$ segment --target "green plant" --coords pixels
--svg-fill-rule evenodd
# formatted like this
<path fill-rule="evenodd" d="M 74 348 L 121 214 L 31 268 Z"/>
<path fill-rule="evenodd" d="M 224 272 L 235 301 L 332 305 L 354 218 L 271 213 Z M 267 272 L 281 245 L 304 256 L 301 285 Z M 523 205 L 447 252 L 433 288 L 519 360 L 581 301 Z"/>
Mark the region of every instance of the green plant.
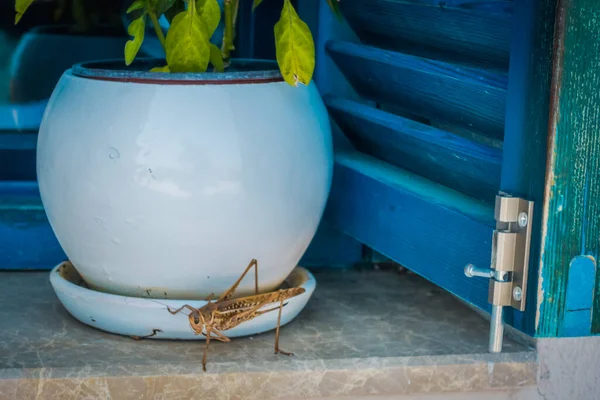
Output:
<path fill-rule="evenodd" d="M 155 72 L 205 72 L 211 64 L 215 71 L 223 71 L 228 67 L 234 46 L 235 30 L 240 1 L 250 0 L 224 0 L 224 10 L 220 9 L 217 0 L 134 0 L 126 12 L 134 17 L 128 28 L 128 34 L 133 37 L 125 45 L 125 62 L 128 66 L 133 62 L 143 42 L 147 20 L 151 22 L 165 51 L 167 65 L 151 69 Z M 311 81 L 315 65 L 315 48 L 313 38 L 308 25 L 299 17 L 290 0 L 284 0 L 280 18 L 274 27 L 276 54 L 277 61 L 283 77 L 288 84 L 296 86 L 300 83 L 306 85 Z M 224 33 L 221 49 L 209 42 L 223 17 L 224 21 Z M 34 0 L 16 0 L 16 23 Z M 169 20 L 170 26 L 165 37 L 158 21 L 163 14 Z M 326 0 L 333 11 L 339 15 L 338 6 L 339 0 Z M 253 10 L 261 4 L 264 0 L 253 0 Z"/>

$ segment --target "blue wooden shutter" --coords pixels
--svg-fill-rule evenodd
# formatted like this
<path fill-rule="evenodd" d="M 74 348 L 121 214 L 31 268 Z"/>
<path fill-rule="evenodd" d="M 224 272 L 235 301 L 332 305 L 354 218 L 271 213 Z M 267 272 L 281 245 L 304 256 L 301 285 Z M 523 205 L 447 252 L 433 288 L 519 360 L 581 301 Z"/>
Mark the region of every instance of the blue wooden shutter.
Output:
<path fill-rule="evenodd" d="M 355 36 L 335 33 L 344 29 L 329 30 L 337 24 L 333 19 L 325 23 L 327 9 L 322 9 L 319 43 L 324 49 L 319 62 L 327 68 L 317 76 L 332 118 L 354 148 L 338 151 L 331 199 L 325 218 L 337 228 L 478 307 L 488 310 L 488 280 L 465 278 L 463 268 L 468 263 L 486 267 L 490 265 L 492 231 L 494 227 L 493 201 L 500 188 L 501 169 L 513 6 L 513 1 L 450 0 L 443 2 L 432 0 L 342 0 L 341 7 L 346 21 Z M 345 85 L 333 83 L 339 70 L 352 90 L 339 89 Z"/>

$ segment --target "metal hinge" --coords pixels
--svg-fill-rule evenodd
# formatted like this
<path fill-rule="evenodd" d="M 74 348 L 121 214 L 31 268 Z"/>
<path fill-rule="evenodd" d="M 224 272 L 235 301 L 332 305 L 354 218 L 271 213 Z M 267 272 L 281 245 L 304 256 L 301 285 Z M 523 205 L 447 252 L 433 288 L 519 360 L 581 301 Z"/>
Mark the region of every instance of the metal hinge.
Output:
<path fill-rule="evenodd" d="M 492 314 L 490 326 L 490 334 L 489 351 L 495 353 L 502 351 L 503 331 L 503 307 L 508 306 L 521 311 L 525 310 L 531 234 L 531 230 L 533 211 L 533 202 L 503 194 L 499 194 L 496 198 L 495 212 L 496 228 L 493 233 L 492 242 L 491 268 L 479 268 L 469 263 L 465 268 L 465 275 L 469 277 L 482 277 L 490 279 L 489 290 L 489 301 L 492 305 Z"/>

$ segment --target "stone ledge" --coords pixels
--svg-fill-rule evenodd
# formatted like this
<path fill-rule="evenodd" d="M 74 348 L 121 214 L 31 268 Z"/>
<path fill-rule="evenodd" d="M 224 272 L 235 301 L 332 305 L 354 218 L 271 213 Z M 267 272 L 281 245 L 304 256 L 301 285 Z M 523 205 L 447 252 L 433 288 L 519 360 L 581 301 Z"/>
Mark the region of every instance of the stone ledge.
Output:
<path fill-rule="evenodd" d="M 507 338 L 503 354 L 487 354 L 488 323 L 448 294 L 415 275 L 399 274 L 389 271 L 332 271 L 314 270 L 318 289 L 306 308 L 295 321 L 282 328 L 281 347 L 297 354 L 292 358 L 273 354 L 273 332 L 235 340 L 230 343 L 211 343 L 207 372 L 203 372 L 200 363 L 204 343 L 155 340 L 136 341 L 96 330 L 74 320 L 58 302 L 48 282 L 48 273 L 3 273 L 0 282 L 0 372 L 0 400 L 53 399 L 170 399 L 305 399 L 334 396 L 390 395 L 513 389 L 535 385 L 537 374 L 537 355 L 530 347 Z"/>
<path fill-rule="evenodd" d="M 200 396 L 209 399 L 268 399 L 315 398 L 335 396 L 388 395 L 466 391 L 476 391 L 494 389 L 513 389 L 536 385 L 537 367 L 535 353 L 525 352 L 490 356 L 486 355 L 355 359 L 299 362 L 294 361 L 253 363 L 244 365 L 237 363 L 213 364 L 210 372 L 203 373 L 199 365 L 168 365 L 137 367 L 120 365 L 113 371 L 97 374 L 90 369 L 76 370 L 67 368 L 28 370 L 4 370 L 0 379 L 0 399 L 95 399 L 143 399 L 147 398 L 188 399 Z"/>

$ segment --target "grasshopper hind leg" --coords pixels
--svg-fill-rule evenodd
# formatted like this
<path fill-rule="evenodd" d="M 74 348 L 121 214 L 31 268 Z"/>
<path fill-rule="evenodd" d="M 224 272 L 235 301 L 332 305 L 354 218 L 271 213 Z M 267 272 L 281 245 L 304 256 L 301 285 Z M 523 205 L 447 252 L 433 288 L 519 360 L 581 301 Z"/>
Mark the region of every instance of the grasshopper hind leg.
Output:
<path fill-rule="evenodd" d="M 275 342 L 275 346 L 274 350 L 275 354 L 280 354 L 288 356 L 292 356 L 295 354 L 293 353 L 284 351 L 279 348 L 279 344 L 280 328 L 282 311 L 284 303 L 284 299 L 283 298 L 280 302 L 279 310 L 278 315 L 276 331 Z"/>
<path fill-rule="evenodd" d="M 246 268 L 244 272 L 232 286 L 225 292 L 221 296 L 216 302 L 220 302 L 228 300 L 232 298 L 237 288 L 243 279 L 253 266 L 255 269 L 255 294 L 258 294 L 258 263 L 256 259 L 253 259 Z"/>

